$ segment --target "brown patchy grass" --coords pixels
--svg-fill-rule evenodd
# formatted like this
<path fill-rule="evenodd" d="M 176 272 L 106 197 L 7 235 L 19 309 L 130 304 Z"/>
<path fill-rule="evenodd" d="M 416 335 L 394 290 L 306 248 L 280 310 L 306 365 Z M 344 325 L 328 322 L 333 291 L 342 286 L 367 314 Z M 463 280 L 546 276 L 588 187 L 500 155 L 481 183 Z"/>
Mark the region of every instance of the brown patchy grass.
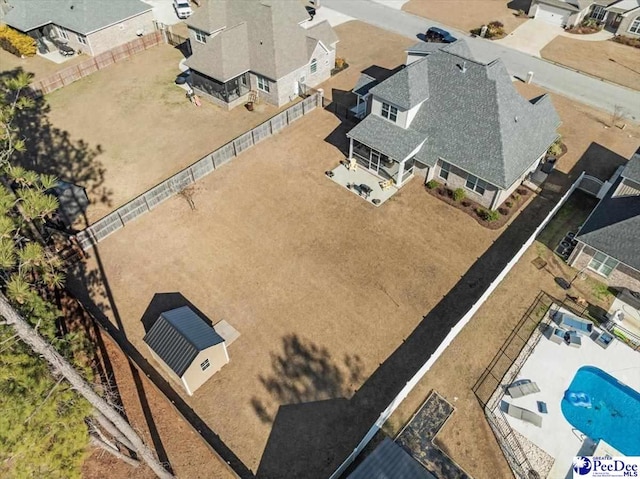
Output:
<path fill-rule="evenodd" d="M 559 35 L 541 51 L 542 58 L 547 59 L 633 89 L 640 90 L 640 54 L 637 49 L 611 41 L 594 42 L 577 40 Z"/>
<path fill-rule="evenodd" d="M 509 2 L 505 0 L 476 0 L 472 2 L 465 0 L 412 0 L 403 6 L 403 10 L 459 29 L 468 32 L 472 29 L 480 27 L 494 21 L 501 21 L 504 25 L 506 34 L 510 33 L 528 19 L 515 16 L 520 8 L 526 12 L 530 2 L 523 0 L 516 0 Z"/>
<path fill-rule="evenodd" d="M 275 114 L 278 110 L 270 105 L 260 104 L 251 113 L 241 106 L 228 113 L 204 100 L 200 109 L 186 100 L 185 91 L 173 84 L 182 56 L 178 49 L 162 44 L 76 82 L 47 96 L 51 109 L 49 116 L 54 126 L 69 132 L 72 141 L 82 140 L 92 146 L 101 145 L 103 153 L 96 158 L 105 169 L 104 187 L 111 191 L 109 202 L 101 202 L 99 198 L 89 198 L 94 202 L 89 209 L 89 220 L 94 221 L 119 206 Z"/>
<path fill-rule="evenodd" d="M 0 48 L 0 71 L 9 71 L 20 68 L 26 72 L 31 73 L 34 81 L 41 80 L 59 71 L 82 62 L 90 58 L 88 55 L 75 55 L 60 65 L 37 55 L 26 58 L 20 58 Z"/>

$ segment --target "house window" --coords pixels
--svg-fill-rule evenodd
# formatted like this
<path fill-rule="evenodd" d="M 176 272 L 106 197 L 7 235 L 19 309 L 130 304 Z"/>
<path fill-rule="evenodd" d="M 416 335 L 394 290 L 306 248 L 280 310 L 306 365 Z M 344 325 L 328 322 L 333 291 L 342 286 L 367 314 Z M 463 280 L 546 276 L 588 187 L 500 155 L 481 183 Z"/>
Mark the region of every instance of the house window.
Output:
<path fill-rule="evenodd" d="M 87 41 L 85 36 L 78 34 L 77 35 L 77 41 L 82 44 L 85 45 L 87 45 Z"/>
<path fill-rule="evenodd" d="M 473 175 L 468 174 L 465 186 L 469 189 L 474 191 L 482 196 L 484 194 L 487 187 L 487 183 Z"/>
<path fill-rule="evenodd" d="M 608 277 L 614 269 L 615 269 L 619 262 L 605 254 L 600 252 L 596 252 L 589 264 L 588 268 L 594 271 L 603 276 Z"/>
<path fill-rule="evenodd" d="M 266 78 L 258 75 L 257 78 L 257 88 L 262 91 L 269 93 L 270 91 L 269 80 Z"/>
<path fill-rule="evenodd" d="M 194 32 L 196 41 L 197 41 L 201 43 L 206 43 L 207 34 L 204 32 L 200 30 L 194 29 Z"/>
<path fill-rule="evenodd" d="M 445 180 L 447 180 L 449 176 L 451 166 L 449 163 L 442 161 L 441 167 L 440 168 L 439 177 Z"/>
<path fill-rule="evenodd" d="M 243 74 L 240 78 L 241 80 L 241 84 L 246 87 L 248 86 L 247 81 L 247 74 Z"/>
<path fill-rule="evenodd" d="M 640 34 L 640 17 L 637 17 L 632 23 L 628 31 L 631 33 L 638 34 Z"/>
<path fill-rule="evenodd" d="M 397 112 L 398 112 L 397 108 L 387 103 L 382 103 L 382 105 L 381 116 L 390 120 L 394 122 L 395 124 L 397 117 Z"/>
<path fill-rule="evenodd" d="M 67 31 L 63 28 L 58 26 L 57 28 L 60 36 L 65 39 L 67 40 L 69 39 Z"/>
<path fill-rule="evenodd" d="M 590 17 L 596 20 L 601 21 L 605 18 L 606 13 L 605 7 L 598 5 L 594 5 L 593 9 L 590 15 Z"/>
<path fill-rule="evenodd" d="M 313 74 L 317 72 L 317 61 L 314 57 L 314 59 L 312 59 L 310 66 L 310 73 Z"/>
<path fill-rule="evenodd" d="M 205 359 L 200 365 L 202 371 L 204 371 L 210 367 L 210 364 L 209 359 Z"/>

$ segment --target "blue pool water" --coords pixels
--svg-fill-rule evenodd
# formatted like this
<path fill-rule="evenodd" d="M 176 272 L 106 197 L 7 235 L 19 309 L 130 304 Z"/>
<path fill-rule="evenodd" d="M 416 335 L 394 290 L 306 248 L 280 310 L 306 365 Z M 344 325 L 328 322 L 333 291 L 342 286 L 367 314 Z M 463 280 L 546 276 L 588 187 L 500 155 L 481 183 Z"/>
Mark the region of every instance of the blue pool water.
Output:
<path fill-rule="evenodd" d="M 618 381 L 613 377 L 605 372 L 593 366 L 584 366 L 577 371 L 561 403 L 561 409 L 564 416 L 570 424 L 594 440 L 603 440 L 627 456 L 640 456 L 640 393 Z M 573 405 L 567 398 L 568 393 L 587 393 L 591 403 L 590 408 Z"/>

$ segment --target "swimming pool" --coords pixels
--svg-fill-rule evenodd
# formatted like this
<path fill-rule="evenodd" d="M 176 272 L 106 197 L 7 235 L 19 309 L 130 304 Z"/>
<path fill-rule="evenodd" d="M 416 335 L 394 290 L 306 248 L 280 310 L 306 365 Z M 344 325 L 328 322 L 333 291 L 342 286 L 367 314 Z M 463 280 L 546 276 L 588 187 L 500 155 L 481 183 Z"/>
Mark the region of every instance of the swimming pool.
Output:
<path fill-rule="evenodd" d="M 590 399 L 591 407 L 585 407 L 573 404 L 567 399 L 567 395 L 561 400 L 561 409 L 564 416 L 570 424 L 594 440 L 602 439 L 627 456 L 640 456 L 640 393 L 618 381 L 612 376 L 594 366 L 584 366 L 577 371 L 568 389 L 567 393 L 586 393 Z"/>

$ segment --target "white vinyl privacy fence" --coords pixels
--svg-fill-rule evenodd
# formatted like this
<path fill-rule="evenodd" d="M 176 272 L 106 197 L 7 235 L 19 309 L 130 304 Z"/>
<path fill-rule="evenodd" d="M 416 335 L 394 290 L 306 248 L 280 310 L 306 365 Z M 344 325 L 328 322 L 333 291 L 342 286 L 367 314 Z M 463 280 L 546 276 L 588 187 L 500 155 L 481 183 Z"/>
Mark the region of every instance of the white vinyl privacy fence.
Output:
<path fill-rule="evenodd" d="M 353 462 L 393 413 L 407 397 L 464 327 L 468 323 L 521 258 L 547 224 L 548 224 L 575 189 L 579 187 L 585 175 L 583 172 L 535 230 L 505 267 L 492 282 L 478 300 L 467 312 L 451 330 L 436 350 L 431 356 L 414 375 L 380 415 L 378 419 L 371 427 L 357 446 L 352 452 L 330 477 L 330 479 L 338 479 Z"/>
<path fill-rule="evenodd" d="M 77 238 L 83 250 L 88 250 L 103 239 L 135 219 L 142 214 L 152 210 L 164 201 L 172 197 L 201 178 L 211 173 L 261 141 L 280 131 L 288 125 L 317 108 L 322 106 L 322 92 L 318 91 L 251 130 L 243 134 L 191 165 L 127 203 L 118 208 L 79 233 Z"/>

